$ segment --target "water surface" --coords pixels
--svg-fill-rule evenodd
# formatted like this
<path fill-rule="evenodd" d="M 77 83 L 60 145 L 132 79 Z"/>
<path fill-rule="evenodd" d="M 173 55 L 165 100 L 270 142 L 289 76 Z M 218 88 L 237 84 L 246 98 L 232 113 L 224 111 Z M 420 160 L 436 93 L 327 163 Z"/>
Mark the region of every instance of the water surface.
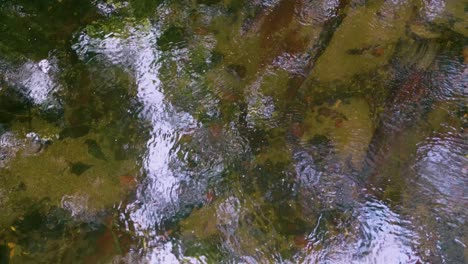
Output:
<path fill-rule="evenodd" d="M 0 263 L 466 263 L 468 258 L 467 217 L 468 196 L 467 89 L 468 78 L 467 3 L 460 0 L 413 1 L 267 0 L 168 0 L 38 1 L 12 0 L 0 2 L 0 213 Z"/>

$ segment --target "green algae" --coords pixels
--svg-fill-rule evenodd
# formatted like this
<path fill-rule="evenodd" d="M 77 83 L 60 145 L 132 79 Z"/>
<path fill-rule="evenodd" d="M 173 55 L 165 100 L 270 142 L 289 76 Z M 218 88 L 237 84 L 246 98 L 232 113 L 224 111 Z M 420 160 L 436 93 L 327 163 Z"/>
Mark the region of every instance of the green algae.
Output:
<path fill-rule="evenodd" d="M 393 6 L 389 3 L 376 2 L 369 5 L 359 7 L 349 10 L 347 15 L 342 24 L 335 33 L 334 37 L 322 56 L 318 60 L 311 77 L 320 81 L 325 82 L 338 79 L 346 79 L 358 74 L 369 72 L 376 68 L 387 64 L 392 55 L 398 40 L 404 35 L 406 22 L 411 14 L 410 10 L 405 5 L 399 6 Z"/>
<path fill-rule="evenodd" d="M 115 161 L 106 163 L 89 155 L 84 143 L 82 140 L 69 140 L 53 143 L 43 152 L 38 155 L 28 156 L 24 156 L 21 151 L 17 154 L 17 158 L 11 161 L 8 165 L 9 176 L 7 176 L 12 183 L 7 187 L 13 188 L 15 183 L 21 182 L 28 191 L 22 195 L 33 200 L 39 200 L 46 196 L 54 204 L 59 206 L 61 200 L 64 195 L 68 195 L 81 194 L 89 197 L 89 207 L 97 209 L 110 206 L 121 199 L 125 192 L 124 186 L 120 186 L 119 176 L 126 175 L 135 175 L 137 169 L 133 161 Z"/>

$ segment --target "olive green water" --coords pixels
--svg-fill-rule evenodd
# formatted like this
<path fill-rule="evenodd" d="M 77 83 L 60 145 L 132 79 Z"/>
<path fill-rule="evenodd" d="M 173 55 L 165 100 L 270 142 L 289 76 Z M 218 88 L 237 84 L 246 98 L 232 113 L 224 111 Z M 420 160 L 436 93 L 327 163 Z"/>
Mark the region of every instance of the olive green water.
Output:
<path fill-rule="evenodd" d="M 461 0 L 396 0 L 376 1 L 354 0 L 79 0 L 1 0 L 0 5 L 0 263 L 468 263 L 468 173 L 468 2 Z"/>

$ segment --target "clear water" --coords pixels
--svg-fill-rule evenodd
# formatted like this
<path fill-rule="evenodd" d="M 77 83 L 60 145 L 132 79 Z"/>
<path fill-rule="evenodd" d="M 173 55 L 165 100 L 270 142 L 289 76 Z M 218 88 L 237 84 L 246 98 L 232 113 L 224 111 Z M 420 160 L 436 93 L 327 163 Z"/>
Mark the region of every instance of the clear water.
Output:
<path fill-rule="evenodd" d="M 0 2 L 0 263 L 466 263 L 468 258 L 467 215 L 468 196 L 467 87 L 468 80 L 467 3 L 460 0 L 407 1 L 315 0 L 151 0 L 108 1 L 48 0 L 4 0 Z"/>

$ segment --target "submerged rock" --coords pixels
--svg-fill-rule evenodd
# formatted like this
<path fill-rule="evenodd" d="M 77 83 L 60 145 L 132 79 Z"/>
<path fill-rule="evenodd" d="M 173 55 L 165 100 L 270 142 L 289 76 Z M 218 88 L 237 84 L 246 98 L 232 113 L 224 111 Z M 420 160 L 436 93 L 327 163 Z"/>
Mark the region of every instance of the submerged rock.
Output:
<path fill-rule="evenodd" d="M 369 72 L 388 63 L 396 46 L 397 41 L 404 36 L 405 30 L 405 24 L 411 15 L 409 3 L 399 4 L 395 4 L 390 1 L 386 1 L 367 5 L 354 7 L 349 10 L 340 27 L 336 31 L 333 38 L 323 54 L 318 60 L 313 72 L 309 78 L 315 79 L 323 82 L 327 82 L 335 80 L 346 80 L 358 74 Z"/>

